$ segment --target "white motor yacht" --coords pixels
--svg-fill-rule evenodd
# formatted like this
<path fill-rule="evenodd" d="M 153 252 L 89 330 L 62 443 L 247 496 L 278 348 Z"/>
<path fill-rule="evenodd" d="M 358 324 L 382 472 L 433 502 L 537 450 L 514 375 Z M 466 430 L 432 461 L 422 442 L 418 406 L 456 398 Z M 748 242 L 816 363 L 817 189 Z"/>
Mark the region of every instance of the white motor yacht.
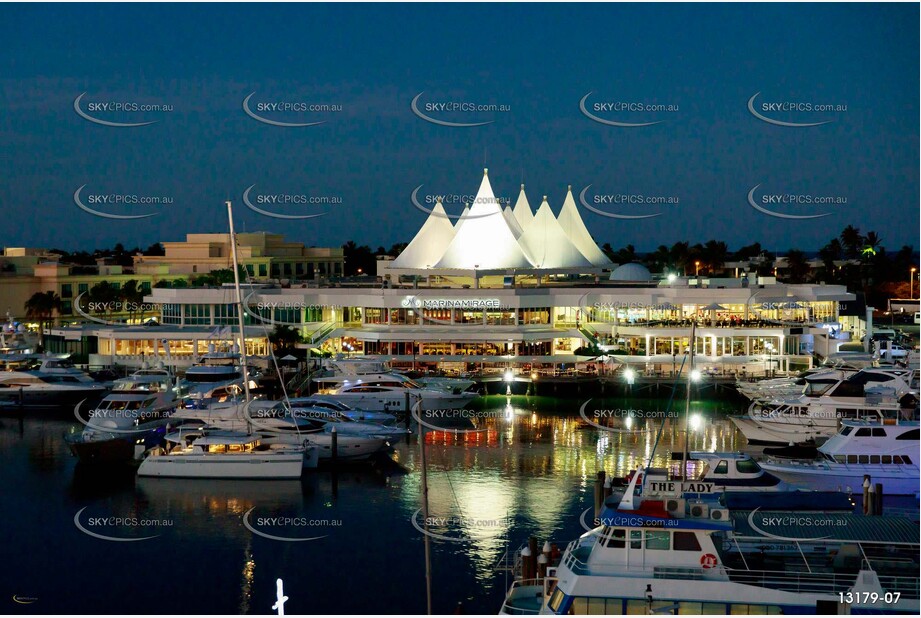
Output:
<path fill-rule="evenodd" d="M 64 436 L 72 453 L 83 461 L 100 462 L 129 461 L 135 458 L 162 439 L 165 428 L 178 402 L 171 372 L 162 368 L 154 369 L 144 368 L 127 377 L 116 380 L 112 391 L 97 405 L 84 412 L 79 405 L 74 408 L 77 419 L 85 425 L 82 432 Z"/>
<path fill-rule="evenodd" d="M 437 388 L 426 387 L 407 377 L 399 374 L 367 374 L 348 379 L 330 378 L 331 382 L 326 382 L 326 378 L 317 378 L 320 387 L 319 394 L 328 395 L 351 406 L 374 411 L 405 411 L 421 401 L 423 410 L 441 410 L 462 408 L 479 396 L 467 391 L 456 393 Z"/>
<path fill-rule="evenodd" d="M 873 483 L 881 483 L 887 495 L 919 495 L 919 422 L 878 422 L 843 420 L 840 432 L 819 447 L 817 459 L 809 461 L 794 461 L 769 458 L 761 463 L 761 467 L 782 479 L 814 489 L 862 491 L 864 477 L 868 475 Z"/>
<path fill-rule="evenodd" d="M 72 406 L 83 400 L 97 401 L 109 391 L 108 385 L 96 381 L 66 358 L 54 356 L 28 354 L 5 358 L 5 365 L 16 369 L 0 372 L 0 402 L 7 402 L 25 407 L 49 407 Z"/>

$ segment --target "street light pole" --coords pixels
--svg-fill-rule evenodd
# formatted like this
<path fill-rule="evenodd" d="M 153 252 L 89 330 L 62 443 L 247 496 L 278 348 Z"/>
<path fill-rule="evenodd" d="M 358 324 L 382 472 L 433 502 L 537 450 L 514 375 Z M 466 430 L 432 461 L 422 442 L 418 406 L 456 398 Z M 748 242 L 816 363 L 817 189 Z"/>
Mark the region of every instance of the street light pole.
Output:
<path fill-rule="evenodd" d="M 914 279 L 914 275 L 917 270 L 917 268 L 915 267 L 911 267 L 910 272 L 910 290 L 909 299 L 913 299 L 914 298 L 913 287 Z"/>

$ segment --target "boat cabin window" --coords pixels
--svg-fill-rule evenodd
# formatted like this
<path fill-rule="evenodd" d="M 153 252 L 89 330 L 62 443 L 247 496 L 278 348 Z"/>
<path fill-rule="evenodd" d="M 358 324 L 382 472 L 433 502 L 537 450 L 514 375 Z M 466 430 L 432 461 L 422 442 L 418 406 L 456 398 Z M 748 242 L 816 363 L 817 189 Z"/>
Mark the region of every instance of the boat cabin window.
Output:
<path fill-rule="evenodd" d="M 904 455 L 901 456 L 902 462 L 904 464 L 910 464 L 912 463 L 909 457 L 910 456 Z M 895 455 L 894 458 L 896 457 Z"/>
<path fill-rule="evenodd" d="M 841 435 L 845 436 L 850 435 L 853 431 L 854 427 L 852 426 L 845 426 L 841 432 Z"/>
<path fill-rule="evenodd" d="M 677 551 L 700 551 L 701 547 L 696 534 L 691 532 L 674 531 L 674 549 Z"/>
<path fill-rule="evenodd" d="M 760 468 L 756 462 L 750 459 L 740 459 L 735 462 L 737 472 L 744 474 L 750 474 L 759 472 Z"/>
<path fill-rule="evenodd" d="M 642 542 L 643 530 L 630 530 L 630 549 L 642 549 Z"/>
<path fill-rule="evenodd" d="M 725 460 L 721 460 L 714 469 L 714 474 L 728 474 L 728 462 Z"/>
<path fill-rule="evenodd" d="M 855 437 L 885 437 L 886 435 L 885 429 L 881 428 L 861 428 L 856 431 Z"/>
<path fill-rule="evenodd" d="M 625 546 L 625 530 L 623 529 L 613 528 L 611 532 L 605 547 L 623 549 Z"/>
<path fill-rule="evenodd" d="M 881 463 L 879 455 L 871 455 L 870 457 L 870 461 L 869 463 L 873 464 L 877 464 Z"/>
<path fill-rule="evenodd" d="M 870 463 L 869 460 L 869 456 L 867 455 L 858 455 L 858 463 L 861 464 L 866 464 Z"/>
<path fill-rule="evenodd" d="M 903 433 L 899 435 L 894 439 L 899 440 L 910 440 L 915 441 L 919 440 L 919 434 L 920 430 L 916 428 Z"/>
<path fill-rule="evenodd" d="M 881 458 L 881 463 L 884 464 L 891 464 L 892 462 L 892 456 L 888 455 L 883 455 Z"/>
<path fill-rule="evenodd" d="M 666 531 L 651 531 L 647 530 L 645 533 L 646 550 L 670 550 L 670 532 Z"/>
<path fill-rule="evenodd" d="M 548 606 L 552 611 L 556 612 L 559 608 L 562 601 L 565 596 L 561 589 L 556 589 L 553 593 L 549 602 Z"/>

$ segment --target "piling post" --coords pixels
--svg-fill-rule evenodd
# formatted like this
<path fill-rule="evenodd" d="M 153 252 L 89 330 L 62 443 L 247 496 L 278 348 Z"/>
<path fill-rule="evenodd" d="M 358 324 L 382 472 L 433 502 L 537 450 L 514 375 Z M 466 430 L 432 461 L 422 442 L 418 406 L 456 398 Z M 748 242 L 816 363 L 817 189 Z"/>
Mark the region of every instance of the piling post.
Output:
<path fill-rule="evenodd" d="M 521 550 L 522 574 L 522 581 L 526 581 L 534 579 L 534 574 L 531 570 L 532 558 L 530 547 L 526 547 Z"/>
<path fill-rule="evenodd" d="M 866 511 L 868 515 L 872 516 L 876 515 L 876 486 L 868 483 L 869 484 L 867 497 L 868 503 L 868 507 Z"/>
<path fill-rule="evenodd" d="M 879 516 L 883 515 L 883 487 L 882 483 L 874 483 L 874 493 L 875 497 L 874 508 L 874 515 Z"/>
<path fill-rule="evenodd" d="M 331 461 L 334 467 L 335 467 L 338 462 L 338 435 L 337 431 L 334 426 L 331 430 Z"/>
<path fill-rule="evenodd" d="M 864 477 L 862 486 L 863 490 L 863 513 L 866 515 L 870 514 L 869 494 L 870 484 L 870 475 L 865 474 Z"/>
<path fill-rule="evenodd" d="M 594 518 L 597 520 L 602 511 L 604 498 L 603 491 L 606 475 L 604 470 L 597 472 L 594 487 Z"/>

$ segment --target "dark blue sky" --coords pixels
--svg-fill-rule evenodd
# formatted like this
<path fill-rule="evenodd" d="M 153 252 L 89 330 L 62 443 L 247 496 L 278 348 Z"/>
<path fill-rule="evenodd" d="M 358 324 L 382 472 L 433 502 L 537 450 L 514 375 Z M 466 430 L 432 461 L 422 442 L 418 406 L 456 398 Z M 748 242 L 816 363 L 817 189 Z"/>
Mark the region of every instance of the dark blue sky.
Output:
<path fill-rule="evenodd" d="M 660 207 L 604 205 L 603 210 L 629 214 L 664 212 L 663 216 L 637 221 L 610 219 L 579 208 L 596 241 L 648 250 L 680 240 L 723 239 L 734 249 L 757 240 L 774 250 L 818 248 L 848 224 L 878 232 L 889 250 L 919 243 L 919 5 L 761 5 L 528 5 L 148 6 L 143 5 L 5 6 L 0 24 L 0 187 L 0 245 L 76 248 L 181 240 L 186 232 L 225 231 L 223 199 L 234 199 L 238 229 L 278 231 L 311 245 L 333 246 L 350 239 L 375 246 L 410 240 L 426 216 L 410 204 L 412 188 L 424 183 L 423 193 L 475 193 L 485 158 L 497 194 L 515 196 L 523 178 L 534 208 L 545 193 L 558 213 L 567 184 L 596 193 L 679 197 L 679 204 Z M 243 190 L 254 183 L 256 193 L 338 196 L 341 206 L 263 206 L 282 213 L 329 212 L 314 220 L 284 221 L 254 213 L 239 203 Z M 847 205 L 772 207 L 783 213 L 835 212 L 834 216 L 804 221 L 769 217 L 748 206 L 747 193 L 760 182 L 759 192 L 847 197 Z M 73 191 L 86 183 L 85 194 L 169 195 L 175 203 L 164 207 L 93 206 L 114 214 L 161 213 L 141 221 L 118 221 L 89 215 L 74 204 Z M 243 114 L 242 99 L 253 91 L 257 100 L 341 104 L 341 113 L 263 114 L 287 122 L 328 121 L 315 127 L 281 128 L 260 123 Z M 509 113 L 430 114 L 446 121 L 496 121 L 473 129 L 438 126 L 413 116 L 409 101 L 424 90 L 423 101 L 467 101 L 510 106 Z M 73 111 L 74 98 L 84 91 L 86 102 L 118 101 L 173 105 L 172 113 L 94 114 L 110 121 L 160 121 L 140 128 L 112 128 L 85 121 Z M 616 128 L 593 122 L 579 112 L 579 100 L 591 90 L 590 103 L 622 101 L 679 106 L 677 113 L 598 113 L 620 121 L 666 120 L 648 128 Z M 777 119 L 795 122 L 834 121 L 814 128 L 779 127 L 754 118 L 745 105 L 760 90 L 759 103 L 791 101 L 847 105 L 845 113 L 763 112 Z"/>

